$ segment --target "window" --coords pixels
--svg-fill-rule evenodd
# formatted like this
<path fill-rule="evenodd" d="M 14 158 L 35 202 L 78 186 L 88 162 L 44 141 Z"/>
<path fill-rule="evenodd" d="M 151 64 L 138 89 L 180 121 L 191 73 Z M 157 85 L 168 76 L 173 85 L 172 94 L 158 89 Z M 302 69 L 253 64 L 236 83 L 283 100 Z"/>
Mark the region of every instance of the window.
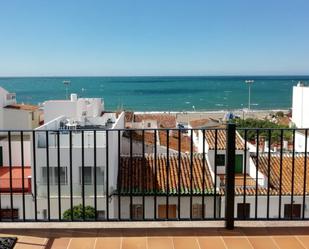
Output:
<path fill-rule="evenodd" d="M 240 219 L 249 219 L 250 217 L 250 204 L 248 203 L 238 203 L 237 206 L 237 218 Z"/>
<path fill-rule="evenodd" d="M 94 168 L 90 166 L 84 166 L 84 184 L 86 185 L 90 185 L 94 184 Z M 97 167 L 97 184 L 102 185 L 104 184 L 104 172 L 102 167 Z M 81 166 L 79 169 L 80 180 L 80 184 L 82 184 L 83 183 L 82 168 Z"/>
<path fill-rule="evenodd" d="M 52 185 L 58 185 L 58 167 L 52 166 L 50 166 L 49 169 L 49 184 Z M 59 175 L 60 173 L 60 184 L 63 185 L 67 185 L 67 167 L 62 166 L 61 165 Z M 47 184 L 47 167 L 42 167 L 42 182 L 45 184 Z"/>
<path fill-rule="evenodd" d="M 216 157 L 216 166 L 225 166 L 225 155 L 223 154 L 217 154 Z"/>
<path fill-rule="evenodd" d="M 151 123 L 148 123 L 147 126 L 149 128 L 151 128 Z"/>
<path fill-rule="evenodd" d="M 34 112 L 31 112 L 31 116 L 33 122 L 34 120 Z"/>
<path fill-rule="evenodd" d="M 143 205 L 141 204 L 132 204 L 132 219 L 141 220 L 143 217 Z"/>
<path fill-rule="evenodd" d="M 192 218 L 199 219 L 203 218 L 203 205 L 201 204 L 193 204 L 192 209 Z"/>
<path fill-rule="evenodd" d="M 292 212 L 292 218 L 300 218 L 301 216 L 301 204 L 285 204 L 284 207 L 284 218 L 291 218 L 291 210 Z M 292 211 L 291 209 L 292 207 Z"/>

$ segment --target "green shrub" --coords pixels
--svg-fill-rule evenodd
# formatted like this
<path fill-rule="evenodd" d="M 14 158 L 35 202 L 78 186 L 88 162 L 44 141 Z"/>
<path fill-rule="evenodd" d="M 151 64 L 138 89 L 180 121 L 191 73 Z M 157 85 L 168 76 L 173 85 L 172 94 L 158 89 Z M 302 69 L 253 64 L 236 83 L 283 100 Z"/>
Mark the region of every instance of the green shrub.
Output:
<path fill-rule="evenodd" d="M 73 210 L 73 219 L 75 220 L 83 219 L 83 207 L 81 204 L 73 207 L 72 212 Z M 95 217 L 95 209 L 91 206 L 85 206 L 85 219 L 94 219 Z M 63 214 L 63 219 L 68 220 L 72 219 L 71 218 L 71 209 L 67 209 Z"/>
<path fill-rule="evenodd" d="M 282 111 L 278 111 L 277 113 L 276 111 L 276 117 L 282 118 L 283 116 L 284 118 L 284 113 Z"/>
<path fill-rule="evenodd" d="M 280 142 L 281 134 L 281 130 L 279 129 L 289 128 L 288 126 L 276 124 L 268 120 L 264 120 L 249 118 L 247 119 L 235 119 L 234 121 L 237 126 L 237 128 L 258 128 L 260 129 L 259 133 L 259 137 L 262 138 L 262 137 L 266 139 L 267 140 L 269 140 L 269 133 L 268 128 L 272 128 L 271 135 L 271 139 L 272 143 L 276 143 Z M 248 130 L 247 133 L 247 137 L 248 141 L 253 141 L 256 137 L 256 130 Z M 286 140 L 290 141 L 292 137 L 292 131 L 288 130 L 284 130 L 283 134 L 283 138 Z M 242 130 L 238 132 L 240 133 L 240 134 L 244 139 L 244 131 Z"/>

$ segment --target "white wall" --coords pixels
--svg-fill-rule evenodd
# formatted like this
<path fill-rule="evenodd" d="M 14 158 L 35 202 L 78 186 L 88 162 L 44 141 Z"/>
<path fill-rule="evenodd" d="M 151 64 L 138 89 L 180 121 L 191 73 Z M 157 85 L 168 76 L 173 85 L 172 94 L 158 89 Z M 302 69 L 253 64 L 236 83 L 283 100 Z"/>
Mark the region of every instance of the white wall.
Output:
<path fill-rule="evenodd" d="M 20 166 L 22 165 L 21 158 L 21 141 L 11 141 L 11 154 L 12 166 Z M 24 158 L 24 166 L 31 166 L 31 141 L 29 140 L 25 140 L 23 144 Z M 6 139 L 4 140 L 0 140 L 0 147 L 2 147 L 3 153 L 3 166 L 9 166 L 9 151 L 8 140 Z"/>
<path fill-rule="evenodd" d="M 44 122 L 47 123 L 54 119 L 55 119 L 60 116 L 68 116 L 66 117 L 76 116 L 76 111 L 77 107 L 76 106 L 76 102 L 73 102 L 65 100 L 59 101 L 61 100 L 57 101 L 46 101 L 44 104 Z"/>
<path fill-rule="evenodd" d="M 295 133 L 295 151 L 298 152 L 305 152 L 306 138 L 305 134 L 301 133 L 297 131 Z M 309 133 L 308 131 L 307 144 L 307 152 L 309 152 Z"/>
<path fill-rule="evenodd" d="M 294 86 L 293 89 L 293 99 L 292 116 L 292 120 L 296 127 L 301 128 L 309 128 L 309 87 L 299 86 Z"/>
<path fill-rule="evenodd" d="M 180 212 L 181 218 L 190 218 L 190 197 L 180 197 Z M 122 196 L 121 199 L 121 219 L 130 219 L 130 197 Z M 145 218 L 152 219 L 154 218 L 154 196 L 146 196 L 145 199 Z M 209 218 L 213 217 L 214 197 L 205 196 L 205 217 Z M 176 205 L 176 217 L 178 217 L 178 197 L 169 196 L 169 205 Z M 158 219 L 158 205 L 166 205 L 166 197 L 159 196 L 157 199 L 157 209 L 156 207 L 157 212 L 156 214 Z M 136 196 L 132 198 L 132 204 L 142 204 L 142 197 Z M 118 213 L 118 196 L 113 196 L 115 203 L 114 207 L 116 208 L 114 212 L 117 217 Z M 193 197 L 192 204 L 202 204 L 202 197 Z M 219 206 L 220 208 L 219 198 L 217 198 L 217 213 L 219 216 Z"/>
<path fill-rule="evenodd" d="M 35 204 L 34 200 L 32 196 L 26 193 L 25 196 L 25 219 L 35 219 Z M 44 217 L 44 209 L 47 214 L 48 204 L 47 198 L 37 198 L 37 219 L 45 219 L 48 217 Z M 23 218 L 23 209 L 22 194 L 13 194 L 13 208 L 18 210 L 20 220 Z M 50 200 L 50 219 L 59 219 L 58 204 L 58 198 L 52 197 Z M 2 194 L 0 198 L 1 198 L 1 209 L 11 209 L 10 198 L 10 194 Z M 68 209 L 70 209 L 70 197 L 61 197 L 61 217 L 63 217 L 63 213 Z M 97 197 L 97 211 L 106 211 L 106 201 L 105 197 Z M 94 197 L 85 197 L 85 206 L 89 205 L 90 206 L 94 207 Z M 82 199 L 77 197 L 73 197 L 73 206 L 77 205 L 82 204 Z M 110 217 L 115 217 L 113 203 L 110 203 L 109 207 Z"/>
<path fill-rule="evenodd" d="M 91 117 L 97 117 L 101 116 L 101 112 L 103 111 L 103 100 L 100 98 L 78 98 L 80 99 L 62 100 L 52 100 L 44 102 L 44 119 L 45 123 L 46 123 L 60 116 L 65 116 L 69 118 L 75 118 L 79 121 L 82 116 Z"/>
<path fill-rule="evenodd" d="M 16 97 L 15 93 L 10 93 L 6 90 L 4 88 L 0 87 L 0 108 L 1 108 L 8 105 L 16 104 Z"/>
<path fill-rule="evenodd" d="M 13 108 L 0 108 L 0 120 L 1 118 L 0 126 L 1 124 L 0 129 L 18 130 L 27 129 L 32 129 L 34 128 L 32 122 L 32 114 L 30 111 L 11 109 Z"/>
<path fill-rule="evenodd" d="M 279 196 L 270 196 L 269 199 L 269 218 L 279 218 Z M 257 215 L 258 218 L 266 218 L 267 216 L 267 196 L 258 196 L 258 200 Z M 255 216 L 255 196 L 246 196 L 246 203 L 250 203 L 250 218 L 254 218 Z M 284 205 L 287 204 L 291 204 L 291 196 L 282 196 L 281 201 L 281 217 L 284 217 Z M 235 219 L 237 216 L 237 204 L 239 203 L 243 203 L 243 196 L 236 196 L 235 199 L 235 204 L 234 209 Z M 303 204 L 303 200 L 302 196 L 294 196 L 293 201 L 294 199 L 294 204 Z M 309 200 L 307 195 L 305 205 L 305 217 L 309 216 L 308 202 Z M 222 197 L 221 212 L 224 217 L 225 209 L 225 202 L 225 197 Z M 301 209 L 301 213 L 302 215 L 302 211 Z M 303 210 L 303 205 L 302 208 Z"/>

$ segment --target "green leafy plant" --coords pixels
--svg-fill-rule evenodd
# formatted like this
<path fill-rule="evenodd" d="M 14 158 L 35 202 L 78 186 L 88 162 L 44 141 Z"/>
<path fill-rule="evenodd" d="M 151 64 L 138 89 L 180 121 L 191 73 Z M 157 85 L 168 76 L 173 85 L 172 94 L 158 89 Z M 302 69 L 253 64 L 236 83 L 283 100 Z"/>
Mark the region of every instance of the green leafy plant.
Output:
<path fill-rule="evenodd" d="M 234 121 L 237 126 L 237 128 L 259 128 L 259 136 L 260 138 L 264 138 L 265 140 L 269 140 L 269 130 L 266 129 L 272 128 L 271 129 L 271 142 L 274 143 L 279 143 L 281 138 L 281 130 L 279 129 L 289 128 L 288 126 L 276 124 L 268 120 L 263 120 L 250 118 L 246 119 L 239 119 L 239 118 L 234 120 Z M 256 130 L 252 129 L 254 130 L 247 130 L 247 138 L 249 141 L 253 141 L 256 137 L 257 133 Z M 283 133 L 283 139 L 286 140 L 290 141 L 292 138 L 292 131 L 290 130 L 284 130 Z M 242 137 L 244 138 L 244 130 L 240 130 L 239 132 Z"/>
<path fill-rule="evenodd" d="M 83 207 L 81 204 L 73 207 L 72 212 L 73 210 L 73 218 L 74 220 L 83 219 Z M 85 206 L 85 219 L 94 219 L 95 217 L 95 209 L 91 206 Z M 67 209 L 63 214 L 63 219 L 68 220 L 72 219 L 71 218 L 71 209 Z"/>

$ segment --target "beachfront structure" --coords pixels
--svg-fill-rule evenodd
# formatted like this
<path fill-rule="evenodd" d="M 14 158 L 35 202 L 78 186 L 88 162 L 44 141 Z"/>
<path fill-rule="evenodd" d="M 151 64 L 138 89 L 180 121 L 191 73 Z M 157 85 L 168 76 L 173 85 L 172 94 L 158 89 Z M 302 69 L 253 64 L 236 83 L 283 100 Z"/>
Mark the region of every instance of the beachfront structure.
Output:
<path fill-rule="evenodd" d="M 293 88 L 293 101 L 292 106 L 292 121 L 298 129 L 299 128 L 309 128 L 309 87 L 300 82 L 295 86 Z"/>
<path fill-rule="evenodd" d="M 75 119 L 75 120 L 82 121 L 81 119 L 85 117 L 90 118 L 95 118 L 101 116 L 104 109 L 104 101 L 100 98 L 78 98 L 77 94 L 71 94 L 70 99 L 68 100 L 50 100 L 44 102 L 44 119 L 45 123 L 49 122 L 60 116 L 64 116 Z"/>
<path fill-rule="evenodd" d="M 8 129 L 12 130 L 17 129 L 15 130 L 28 129 L 33 129 L 39 126 L 40 120 L 40 111 L 38 106 L 25 104 L 18 104 L 16 100 L 16 93 L 10 93 L 6 90 L 0 86 L 0 130 L 4 130 Z"/>

